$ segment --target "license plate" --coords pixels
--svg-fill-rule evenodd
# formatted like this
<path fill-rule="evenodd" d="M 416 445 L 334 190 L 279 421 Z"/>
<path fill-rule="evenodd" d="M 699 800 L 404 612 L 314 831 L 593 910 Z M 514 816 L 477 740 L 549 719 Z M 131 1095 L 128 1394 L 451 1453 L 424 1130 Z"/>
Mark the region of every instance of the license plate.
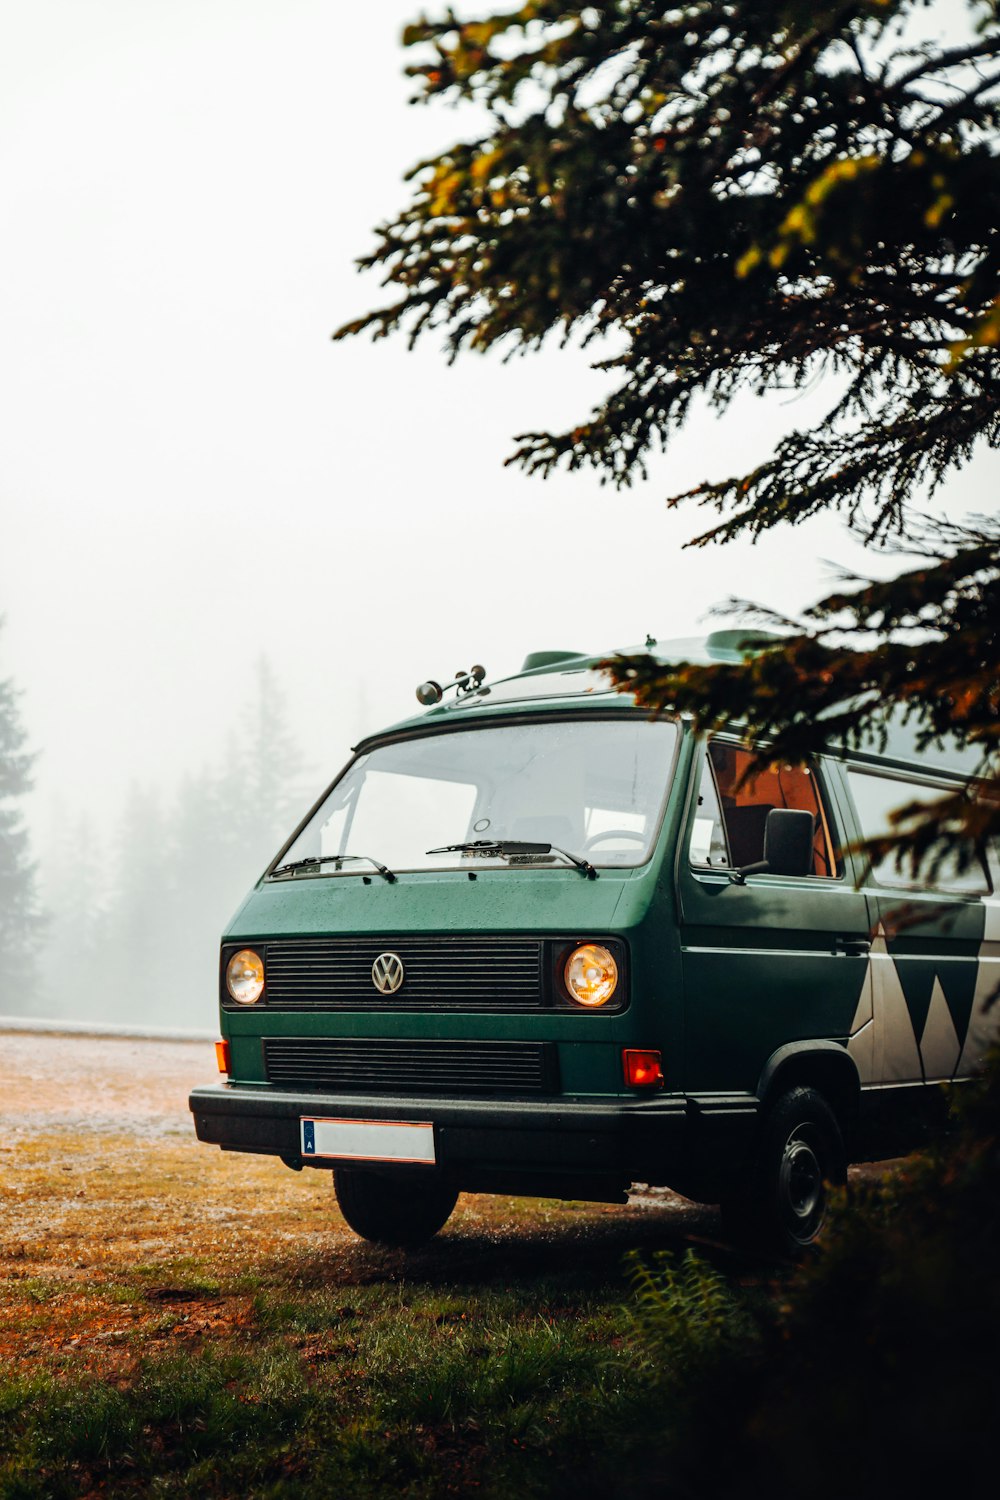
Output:
<path fill-rule="evenodd" d="M 418 1122 L 378 1121 L 347 1119 L 303 1117 L 300 1121 L 301 1150 L 303 1157 L 414 1163 L 434 1165 L 436 1161 L 433 1123 Z"/>

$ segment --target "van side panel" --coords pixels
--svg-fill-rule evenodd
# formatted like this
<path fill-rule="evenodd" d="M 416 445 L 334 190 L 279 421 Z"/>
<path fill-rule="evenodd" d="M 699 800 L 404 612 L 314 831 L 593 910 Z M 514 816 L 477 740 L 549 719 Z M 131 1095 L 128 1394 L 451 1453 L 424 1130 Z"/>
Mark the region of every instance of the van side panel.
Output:
<path fill-rule="evenodd" d="M 946 1098 L 938 1085 L 969 1076 L 981 1066 L 987 1046 L 996 1039 L 1000 1011 L 988 1005 L 1000 982 L 1000 901 L 996 896 L 893 887 L 892 875 L 865 873 L 865 889 L 870 904 L 873 935 L 868 980 L 872 998 L 872 1050 L 860 1069 L 863 1093 L 864 1149 L 877 1156 L 908 1150 L 926 1138 L 927 1129 L 939 1125 L 945 1116 Z M 851 777 L 843 775 L 843 792 L 850 838 L 860 840 L 864 832 L 850 793 Z M 879 763 L 870 760 L 862 769 L 876 771 Z M 998 871 L 993 860 L 992 883 L 996 889 Z"/>
<path fill-rule="evenodd" d="M 769 1057 L 782 1045 L 813 1039 L 847 1043 L 870 1024 L 871 994 L 866 988 L 869 968 L 870 914 L 865 895 L 854 889 L 849 873 L 837 878 L 748 875 L 745 884 L 735 884 L 727 873 L 690 865 L 688 854 L 695 798 L 691 797 L 687 830 L 678 844 L 677 863 L 685 1005 L 685 1087 L 688 1093 L 752 1092 Z M 828 806 L 838 805 L 827 789 Z"/>

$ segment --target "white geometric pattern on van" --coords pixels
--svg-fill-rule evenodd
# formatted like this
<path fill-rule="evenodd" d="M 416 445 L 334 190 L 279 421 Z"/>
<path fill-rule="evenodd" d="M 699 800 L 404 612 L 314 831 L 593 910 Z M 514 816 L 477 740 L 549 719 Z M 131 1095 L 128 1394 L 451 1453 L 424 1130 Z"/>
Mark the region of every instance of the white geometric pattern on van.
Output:
<path fill-rule="evenodd" d="M 1000 985 L 1000 897 L 984 897 L 985 917 L 984 937 L 980 946 L 975 991 L 968 1029 L 955 1072 L 955 1077 L 964 1077 L 974 1072 L 982 1065 L 987 1051 L 1000 1037 L 1000 997 L 994 1003 L 992 998 Z"/>
<path fill-rule="evenodd" d="M 935 978 L 925 1025 L 920 1041 L 920 1051 L 926 1081 L 947 1081 L 952 1078 L 959 1060 L 961 1048 L 953 1020 L 939 979 Z"/>
<path fill-rule="evenodd" d="M 1000 897 L 983 897 L 984 931 L 978 954 L 974 998 L 964 1044 L 959 1036 L 939 978 L 935 978 L 923 1031 L 918 1042 L 895 962 L 887 948 L 884 928 L 880 922 L 872 941 L 867 973 L 847 1046 L 858 1066 L 861 1083 L 937 1081 L 968 1077 L 981 1066 L 987 1049 L 1000 1038 L 1000 1000 L 991 1007 L 989 1003 L 1000 982 Z M 867 1028 L 867 1015 L 873 1016 L 873 1027 Z"/>
<path fill-rule="evenodd" d="M 874 1072 L 873 1082 L 920 1082 L 923 1077 L 920 1053 L 907 1004 L 896 966 L 887 948 L 884 928 L 880 922 L 871 944 L 869 968 L 873 992 L 873 1009 L 875 1038 L 873 1064 Z"/>
<path fill-rule="evenodd" d="M 851 1024 L 847 1050 L 856 1063 L 861 1084 L 875 1081 L 875 1029 L 873 1011 L 873 990 L 872 965 L 868 963 L 855 1014 Z"/>

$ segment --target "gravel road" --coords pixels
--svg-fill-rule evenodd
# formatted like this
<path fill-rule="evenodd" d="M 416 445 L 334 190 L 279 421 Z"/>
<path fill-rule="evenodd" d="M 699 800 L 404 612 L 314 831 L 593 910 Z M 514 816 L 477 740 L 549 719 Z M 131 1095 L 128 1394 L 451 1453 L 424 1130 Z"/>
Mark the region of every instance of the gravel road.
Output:
<path fill-rule="evenodd" d="M 0 1114 L 6 1142 L 12 1130 L 33 1136 L 48 1130 L 64 1133 L 117 1134 L 148 1141 L 190 1134 L 191 1126 L 186 1097 L 193 1084 L 216 1078 L 213 1048 L 204 1043 L 37 1033 L 11 1033 L 0 1034 Z"/>

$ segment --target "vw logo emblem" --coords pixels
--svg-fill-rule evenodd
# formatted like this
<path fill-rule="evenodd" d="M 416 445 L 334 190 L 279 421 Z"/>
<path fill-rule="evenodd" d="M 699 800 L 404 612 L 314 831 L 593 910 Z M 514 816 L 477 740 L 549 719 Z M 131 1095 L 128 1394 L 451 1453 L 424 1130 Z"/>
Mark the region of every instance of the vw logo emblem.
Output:
<path fill-rule="evenodd" d="M 393 952 L 383 952 L 373 962 L 371 973 L 373 985 L 382 995 L 391 995 L 401 987 L 405 976 L 404 966 L 399 956 Z"/>

